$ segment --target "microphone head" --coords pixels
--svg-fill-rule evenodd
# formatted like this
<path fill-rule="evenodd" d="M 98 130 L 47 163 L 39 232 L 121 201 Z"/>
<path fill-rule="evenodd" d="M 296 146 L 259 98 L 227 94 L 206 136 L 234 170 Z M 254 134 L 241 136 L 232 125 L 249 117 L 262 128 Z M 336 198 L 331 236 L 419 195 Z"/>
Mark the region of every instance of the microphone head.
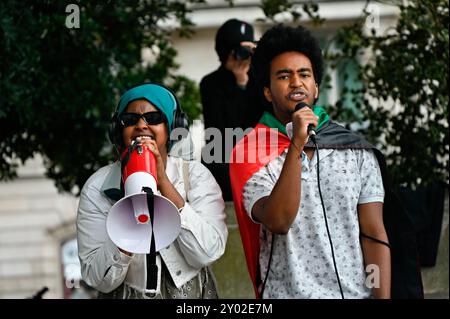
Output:
<path fill-rule="evenodd" d="M 307 103 L 303 102 L 299 102 L 295 107 L 294 113 L 295 112 L 305 107 L 309 107 L 309 105 Z"/>

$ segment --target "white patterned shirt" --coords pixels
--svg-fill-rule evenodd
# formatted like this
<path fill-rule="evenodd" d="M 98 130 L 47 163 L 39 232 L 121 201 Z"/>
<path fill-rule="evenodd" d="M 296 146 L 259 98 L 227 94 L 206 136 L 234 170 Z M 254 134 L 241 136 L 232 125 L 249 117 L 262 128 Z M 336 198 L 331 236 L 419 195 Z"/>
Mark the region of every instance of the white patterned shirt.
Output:
<path fill-rule="evenodd" d="M 373 152 L 369 150 L 335 149 L 320 149 L 320 184 L 340 280 L 345 298 L 369 298 L 372 292 L 365 284 L 366 277 L 360 240 L 357 205 L 372 202 L 383 202 L 384 192 L 379 165 Z M 273 250 L 270 271 L 264 293 L 264 298 L 341 298 L 339 287 L 333 263 L 330 245 L 327 233 L 318 189 L 316 168 L 317 158 L 315 152 L 311 161 L 303 152 L 301 182 L 301 198 L 298 213 L 287 234 L 275 236 L 275 244 Z M 280 175 L 287 153 L 286 149 L 282 154 L 257 172 L 247 181 L 243 192 L 244 206 L 252 220 L 251 212 L 255 202 L 264 197 L 269 196 Z M 262 224 L 260 236 L 260 259 L 261 279 L 265 280 L 272 239 L 272 235 Z"/>

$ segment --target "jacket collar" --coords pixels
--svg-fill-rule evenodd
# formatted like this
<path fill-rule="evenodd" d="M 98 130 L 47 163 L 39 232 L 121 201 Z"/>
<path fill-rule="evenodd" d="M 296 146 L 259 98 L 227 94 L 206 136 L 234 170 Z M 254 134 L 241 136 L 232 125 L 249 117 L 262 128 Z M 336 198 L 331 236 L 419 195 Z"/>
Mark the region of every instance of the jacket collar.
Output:
<path fill-rule="evenodd" d="M 124 196 L 124 193 L 121 181 L 121 168 L 120 161 L 116 161 L 112 166 L 105 179 L 101 187 L 101 192 L 105 194 L 106 196 L 114 201 L 117 201 Z"/>
<path fill-rule="evenodd" d="M 112 166 L 105 179 L 101 187 L 101 192 L 113 201 L 117 201 L 124 197 L 124 193 L 123 184 L 121 181 L 122 174 L 121 173 L 121 168 L 120 161 L 116 161 Z M 177 159 L 180 161 L 183 159 L 175 157 L 168 156 L 167 160 L 166 173 L 170 181 L 176 182 L 179 177 L 179 173 L 177 167 Z"/>

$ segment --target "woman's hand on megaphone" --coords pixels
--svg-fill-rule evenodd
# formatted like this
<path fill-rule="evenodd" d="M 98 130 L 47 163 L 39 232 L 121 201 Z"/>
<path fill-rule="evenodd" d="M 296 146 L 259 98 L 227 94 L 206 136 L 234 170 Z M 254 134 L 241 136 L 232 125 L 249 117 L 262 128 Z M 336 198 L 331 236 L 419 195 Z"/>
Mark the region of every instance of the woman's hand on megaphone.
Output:
<path fill-rule="evenodd" d="M 157 145 L 156 140 L 149 138 L 144 139 L 140 140 L 140 144 L 149 148 L 150 151 L 154 154 L 156 161 L 156 170 L 158 183 L 163 182 L 168 179 L 168 178 L 165 171 L 165 162 Z"/>
<path fill-rule="evenodd" d="M 155 140 L 151 139 L 145 139 L 141 141 L 141 144 L 149 148 L 154 155 L 156 160 L 157 185 L 161 194 L 172 201 L 177 207 L 179 209 L 183 208 L 185 203 L 183 198 L 172 184 L 167 175 L 165 169 L 167 157 L 167 153 L 164 153 L 165 158 L 163 158 Z"/>

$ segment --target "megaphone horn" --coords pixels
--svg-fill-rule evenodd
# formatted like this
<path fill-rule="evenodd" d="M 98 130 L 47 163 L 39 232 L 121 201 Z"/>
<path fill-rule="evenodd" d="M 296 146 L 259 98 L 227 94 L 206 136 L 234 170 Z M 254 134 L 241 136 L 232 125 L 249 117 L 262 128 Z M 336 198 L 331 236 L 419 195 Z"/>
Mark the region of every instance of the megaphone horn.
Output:
<path fill-rule="evenodd" d="M 108 235 L 119 248 L 132 253 L 148 254 L 150 250 L 151 238 L 154 237 L 156 251 L 168 246 L 177 238 L 181 228 L 181 220 L 177 207 L 167 198 L 157 194 L 156 161 L 154 155 L 146 145 L 134 144 L 124 151 L 121 158 L 122 164 L 122 179 L 124 184 L 125 196 L 112 206 L 108 214 L 106 225 Z M 148 196 L 152 196 L 153 201 L 149 201 Z M 153 207 L 149 207 L 149 202 L 153 203 Z"/>

